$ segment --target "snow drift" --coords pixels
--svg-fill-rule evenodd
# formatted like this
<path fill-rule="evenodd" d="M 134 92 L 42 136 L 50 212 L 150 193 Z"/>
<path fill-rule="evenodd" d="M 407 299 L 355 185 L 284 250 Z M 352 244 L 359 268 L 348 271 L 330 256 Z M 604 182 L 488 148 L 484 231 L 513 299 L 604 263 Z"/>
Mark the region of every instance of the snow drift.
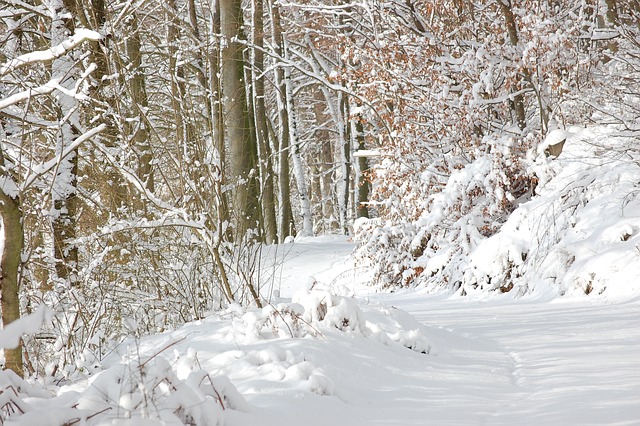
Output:
<path fill-rule="evenodd" d="M 639 229 L 640 206 L 638 173 L 640 156 L 621 140 L 602 129 L 584 129 L 573 127 L 567 132 L 564 150 L 557 160 L 538 155 L 531 168 L 540 180 L 535 197 L 519 206 L 496 234 L 482 241 L 473 251 L 465 268 L 466 289 L 512 290 L 519 294 L 531 293 L 570 294 L 594 294 L 625 298 L 637 293 L 640 289 L 636 279 L 640 274 L 640 238 Z"/>

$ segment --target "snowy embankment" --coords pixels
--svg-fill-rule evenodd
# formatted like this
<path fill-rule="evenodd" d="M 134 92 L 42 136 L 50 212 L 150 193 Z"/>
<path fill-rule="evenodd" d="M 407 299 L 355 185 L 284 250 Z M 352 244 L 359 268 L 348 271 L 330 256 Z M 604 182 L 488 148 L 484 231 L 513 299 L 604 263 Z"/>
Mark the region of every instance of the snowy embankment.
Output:
<path fill-rule="evenodd" d="M 472 252 L 468 264 L 464 266 L 464 280 L 474 284 L 478 293 L 493 289 L 506 289 L 518 295 L 533 294 L 547 298 L 562 295 L 599 295 L 608 299 L 625 299 L 640 294 L 640 181 L 640 156 L 634 145 L 636 141 L 613 135 L 605 128 L 587 129 L 575 127 L 564 131 L 553 131 L 547 143 L 554 143 L 558 139 L 566 139 L 562 153 L 556 160 L 539 155 L 531 168 L 539 180 L 536 196 L 516 209 L 496 234 L 478 244 Z"/>

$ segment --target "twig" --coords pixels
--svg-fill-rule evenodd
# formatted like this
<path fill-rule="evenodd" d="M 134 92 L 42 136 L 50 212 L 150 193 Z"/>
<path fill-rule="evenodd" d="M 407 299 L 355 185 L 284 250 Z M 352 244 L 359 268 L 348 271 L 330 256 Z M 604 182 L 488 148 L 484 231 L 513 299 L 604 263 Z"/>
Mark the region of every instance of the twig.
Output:
<path fill-rule="evenodd" d="M 150 361 L 159 355 L 166 350 L 175 345 L 185 340 L 192 333 L 190 333 L 185 336 L 167 345 L 154 354 L 146 360 L 139 365 L 139 368 L 144 368 L 145 365 Z"/>

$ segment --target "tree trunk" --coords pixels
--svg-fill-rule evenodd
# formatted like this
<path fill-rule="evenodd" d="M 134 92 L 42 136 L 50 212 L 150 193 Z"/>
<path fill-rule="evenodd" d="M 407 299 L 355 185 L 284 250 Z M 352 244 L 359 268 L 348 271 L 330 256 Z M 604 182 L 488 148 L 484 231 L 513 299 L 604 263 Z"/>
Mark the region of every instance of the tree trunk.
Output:
<path fill-rule="evenodd" d="M 226 132 L 228 139 L 230 171 L 232 176 L 234 188 L 233 201 L 233 209 L 236 216 L 236 242 L 242 242 L 248 229 L 255 228 L 259 221 L 258 189 L 256 173 L 257 159 L 257 148 L 251 130 L 244 75 L 243 44 L 239 41 L 242 36 L 242 24 L 243 20 L 241 0 L 220 0 L 221 31 L 225 39 L 225 44 L 222 50 L 222 86 L 224 98 L 223 106 L 224 110 Z"/>
<path fill-rule="evenodd" d="M 0 278 L 2 319 L 3 328 L 20 317 L 19 284 L 19 271 L 23 241 L 22 217 L 18 198 L 9 195 L 0 188 L 0 214 L 4 241 L 0 266 L 1 274 Z M 22 341 L 15 349 L 4 349 L 5 357 L 5 368 L 10 369 L 23 378 Z M 4 163 L 1 159 L 2 163 L 0 167 L 4 168 Z"/>
<path fill-rule="evenodd" d="M 342 168 L 342 174 L 341 178 L 342 186 L 342 199 L 340 205 L 340 224 L 342 231 L 346 236 L 349 232 L 348 222 L 349 216 L 348 214 L 349 210 L 350 191 L 351 171 L 351 134 L 349 120 L 349 106 L 346 94 L 339 94 L 340 100 L 340 110 L 342 114 L 342 121 L 341 125 L 344 129 L 343 133 L 341 154 L 342 158 L 341 164 Z"/>
<path fill-rule="evenodd" d="M 302 236 L 313 236 L 313 224 L 311 212 L 311 206 L 309 198 L 305 172 L 302 164 L 299 141 L 296 124 L 295 113 L 294 115 L 295 107 L 293 101 L 291 82 L 291 78 L 289 72 L 285 70 L 285 90 L 287 106 L 287 110 L 290 116 L 290 131 L 292 146 L 291 156 L 294 168 L 294 173 L 300 205 L 302 221 Z"/>
<path fill-rule="evenodd" d="M 295 224 L 292 211 L 290 189 L 290 170 L 289 161 L 290 149 L 289 112 L 287 109 L 285 75 L 283 67 L 276 67 L 275 72 L 275 82 L 277 89 L 277 99 L 280 136 L 278 151 L 279 161 L 278 178 L 280 201 L 280 213 L 279 240 L 283 242 L 287 236 L 295 235 Z M 272 0 L 270 2 L 272 17 L 273 42 L 275 46 L 276 53 L 279 57 L 283 57 L 284 53 L 284 40 L 280 20 L 279 6 Z"/>
<path fill-rule="evenodd" d="M 177 13 L 175 0 L 167 0 L 167 18 L 168 23 L 167 36 L 167 40 L 169 59 L 168 68 L 171 92 L 171 105 L 175 127 L 175 141 L 178 146 L 179 152 L 184 152 L 187 137 L 185 133 L 184 113 L 182 109 L 182 97 L 180 92 L 182 72 L 178 62 L 178 48 L 177 44 L 179 33 L 180 23 L 177 17 Z"/>
<path fill-rule="evenodd" d="M 138 157 L 137 176 L 146 188 L 152 193 L 155 189 L 154 180 L 152 170 L 152 154 L 149 139 L 148 125 L 145 112 L 148 106 L 148 101 L 146 92 L 144 71 L 142 68 L 142 56 L 141 43 L 137 17 L 135 14 L 130 21 L 130 34 L 127 39 L 126 46 L 129 63 L 134 74 L 129 81 L 131 95 L 134 111 L 137 115 L 136 127 L 131 138 L 131 142 Z"/>
<path fill-rule="evenodd" d="M 229 201 L 226 193 L 222 191 L 225 184 L 226 186 L 226 156 L 224 122 L 224 114 L 222 106 L 222 84 L 220 76 L 220 70 L 221 52 L 219 38 L 216 46 L 209 58 L 209 88 L 211 99 L 211 112 L 213 148 L 216 150 L 219 157 L 219 178 L 215 185 L 215 191 L 218 225 L 218 231 L 222 232 L 223 224 L 230 223 Z M 220 20 L 220 0 L 213 0 L 211 6 L 210 29 L 212 34 L 216 35 L 221 33 Z M 224 236 L 227 241 L 233 238 L 230 234 L 230 230 L 227 229 Z"/>
<path fill-rule="evenodd" d="M 366 173 L 369 168 L 368 159 L 364 156 L 360 156 L 357 161 L 358 163 L 358 176 L 357 201 L 356 216 L 359 218 L 363 217 L 365 218 L 369 218 L 369 214 L 368 205 L 370 189 L 370 183 L 366 177 Z M 355 137 L 358 144 L 358 150 L 364 150 L 365 146 L 364 131 L 362 122 L 356 117 L 354 125 L 355 129 Z"/>
<path fill-rule="evenodd" d="M 329 131 L 324 125 L 330 120 L 325 110 L 327 101 L 324 97 L 321 89 L 314 90 L 314 115 L 316 123 L 322 123 L 322 126 L 317 128 L 314 134 L 314 138 L 318 146 L 318 153 L 316 165 L 316 170 L 314 174 L 317 182 L 314 192 L 319 212 L 319 222 L 322 224 L 321 229 L 323 233 L 331 233 L 335 231 L 335 219 L 336 215 L 334 207 L 333 174 L 334 163 L 333 152 L 333 147 Z"/>
<path fill-rule="evenodd" d="M 253 21 L 254 65 L 253 63 L 254 107 L 256 138 L 258 146 L 261 183 L 263 222 L 265 242 L 270 244 L 277 242 L 277 232 L 276 209 L 273 173 L 272 154 L 268 138 L 268 132 L 265 102 L 264 65 L 264 55 L 262 50 L 264 45 L 264 32 L 263 17 L 264 11 L 263 0 L 253 0 Z"/>
<path fill-rule="evenodd" d="M 519 42 L 517 28 L 511 5 L 511 0 L 500 0 L 499 2 L 501 10 L 504 16 L 510 43 L 515 47 L 517 47 Z M 515 114 L 516 119 L 516 123 L 522 132 L 526 127 L 526 113 L 524 103 L 524 95 L 517 93 L 512 96 L 512 108 Z M 515 91 L 517 92 L 521 89 L 521 85 L 518 84 Z"/>
<path fill-rule="evenodd" d="M 67 281 L 74 286 L 77 282 L 78 247 L 72 242 L 76 236 L 76 226 L 78 207 L 77 190 L 78 154 L 77 149 L 68 156 L 62 159 L 56 168 L 52 190 L 52 197 L 53 207 L 51 212 L 54 244 L 55 267 L 58 278 Z M 57 101 L 58 118 L 60 125 L 57 136 L 56 147 L 56 154 L 60 155 L 79 135 L 79 130 L 73 123 L 80 123 L 80 116 L 77 111 L 77 102 L 73 98 L 63 95 Z M 75 10 L 66 8 L 76 6 L 68 1 L 53 4 L 56 11 L 55 19 L 51 21 L 51 46 L 56 46 L 68 38 L 74 31 L 74 24 L 73 19 L 68 17 L 68 12 L 75 14 Z M 52 78 L 57 79 L 61 85 L 69 89 L 73 89 L 75 82 L 72 71 L 75 65 L 71 57 L 64 55 L 52 61 L 51 68 Z"/>

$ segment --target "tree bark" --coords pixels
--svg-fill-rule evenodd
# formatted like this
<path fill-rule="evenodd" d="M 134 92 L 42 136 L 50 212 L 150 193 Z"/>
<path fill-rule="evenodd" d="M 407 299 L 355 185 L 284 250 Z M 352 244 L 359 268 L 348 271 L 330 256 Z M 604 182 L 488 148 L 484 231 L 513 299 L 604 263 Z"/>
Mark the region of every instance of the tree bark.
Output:
<path fill-rule="evenodd" d="M 241 0 L 220 0 L 220 8 L 221 30 L 226 42 L 222 50 L 222 86 L 224 98 L 223 106 L 225 115 L 225 124 L 229 154 L 230 171 L 234 188 L 233 201 L 233 208 L 235 216 L 236 230 L 235 240 L 240 243 L 249 229 L 255 228 L 259 221 L 258 189 L 256 172 L 257 160 L 257 148 L 251 129 L 244 77 L 244 68 L 243 45 L 240 41 L 242 37 L 242 24 L 243 20 Z"/>
<path fill-rule="evenodd" d="M 335 213 L 333 184 L 334 170 L 333 146 L 329 131 L 324 125 L 329 121 L 329 117 L 326 112 L 326 100 L 321 89 L 314 90 L 314 115 L 316 123 L 323 124 L 314 131 L 314 138 L 318 146 L 318 152 L 315 175 L 317 182 L 315 190 L 315 197 L 318 208 L 319 218 L 318 222 L 322 224 L 321 229 L 323 233 L 332 233 L 336 230 L 335 225 L 336 211 Z"/>
<path fill-rule="evenodd" d="M 53 207 L 51 212 L 54 244 L 55 267 L 58 278 L 67 281 L 74 286 L 77 282 L 78 248 L 73 241 L 76 235 L 78 204 L 77 194 L 78 154 L 77 148 L 67 157 L 62 159 L 56 169 L 52 190 Z M 80 130 L 73 124 L 80 122 L 80 116 L 76 110 L 77 102 L 68 96 L 62 95 L 56 102 L 55 108 L 58 112 L 59 116 L 60 127 L 57 132 L 56 153 L 61 154 L 79 135 Z M 51 23 L 51 46 L 55 46 L 62 42 L 74 32 L 75 26 L 72 18 L 68 17 L 68 13 L 76 14 L 75 4 L 68 0 L 58 3 L 52 2 L 56 12 Z M 51 68 L 52 78 L 59 80 L 61 85 L 69 89 L 73 89 L 76 80 L 72 77 L 74 65 L 73 60 L 66 54 L 52 61 Z"/>
<path fill-rule="evenodd" d="M 265 242 L 270 244 L 277 242 L 277 232 L 276 209 L 272 157 L 272 153 L 269 142 L 265 102 L 264 65 L 264 54 L 262 50 L 264 46 L 264 24 L 263 20 L 264 12 L 263 0 L 253 0 L 253 28 L 254 58 L 253 63 L 254 106 L 256 139 L 258 144 L 261 186 L 264 238 Z"/>
<path fill-rule="evenodd" d="M 342 182 L 342 198 L 340 206 L 340 224 L 342 231 L 346 236 L 349 232 L 348 222 L 349 216 L 350 187 L 351 177 L 351 132 L 349 120 L 349 103 L 346 94 L 339 94 L 340 100 L 340 110 L 343 116 L 341 125 L 344 127 L 342 142 L 341 156 L 342 174 L 341 178 Z"/>
<path fill-rule="evenodd" d="M 137 17 L 134 13 L 130 23 L 130 33 L 126 43 L 127 54 L 129 63 L 134 73 L 130 80 L 130 90 L 131 96 L 134 106 L 134 113 L 137 113 L 137 121 L 131 138 L 131 142 L 138 156 L 137 177 L 150 192 L 154 192 L 155 186 L 152 170 L 152 153 L 149 138 L 148 123 L 144 112 L 148 106 L 148 100 L 146 91 L 144 70 L 142 68 L 142 50 Z"/>
<path fill-rule="evenodd" d="M 280 137 L 278 147 L 278 158 L 279 162 L 278 175 L 278 184 L 280 199 L 280 210 L 279 241 L 284 241 L 286 237 L 296 234 L 291 203 L 290 178 L 290 166 L 289 161 L 290 149 L 289 112 L 287 109 L 285 75 L 283 67 L 276 67 L 275 72 L 275 80 L 277 91 L 278 114 L 280 131 Z M 279 57 L 283 57 L 284 53 L 284 40 L 281 26 L 279 6 L 272 0 L 270 0 L 270 5 L 272 16 L 272 21 L 273 41 L 276 53 Z"/>
<path fill-rule="evenodd" d="M 219 160 L 219 179 L 216 181 L 214 190 L 216 199 L 215 203 L 218 222 L 218 231 L 221 232 L 224 225 L 230 222 L 229 200 L 226 193 L 222 190 L 226 183 L 226 143 L 224 123 L 224 112 L 222 106 L 222 82 L 220 77 L 221 61 L 221 45 L 220 38 L 217 38 L 216 45 L 209 57 L 209 88 L 211 99 L 211 114 L 213 147 L 217 152 Z M 215 36 L 221 34 L 220 11 L 220 0 L 213 0 L 211 6 L 210 28 L 211 34 Z M 233 239 L 228 228 L 223 236 L 227 240 Z"/>
<path fill-rule="evenodd" d="M 499 0 L 500 7 L 505 20 L 510 43 L 512 46 L 517 47 L 519 42 L 517 27 L 513 13 L 511 4 L 511 0 Z M 512 106 L 516 119 L 516 123 L 521 131 L 524 131 L 526 127 L 526 113 L 524 103 L 524 95 L 517 93 L 512 96 Z M 521 89 L 521 85 L 518 84 L 515 91 L 517 92 Z"/>
<path fill-rule="evenodd" d="M 19 271 L 24 237 L 22 221 L 22 213 L 20 209 L 20 200 L 17 194 L 13 196 L 7 193 L 4 188 L 0 188 L 0 215 L 3 244 L 0 243 L 2 250 L 0 264 L 0 287 L 2 318 L 2 324 L 3 328 L 20 318 L 19 283 Z M 20 340 L 18 347 L 11 349 L 4 349 L 5 359 L 5 368 L 10 369 L 23 378 L 23 368 L 22 341 Z M 0 176 L 4 177 L 5 182 L 10 182 L 15 185 L 5 173 L 4 153 L 0 149 Z"/>
<path fill-rule="evenodd" d="M 4 235 L 4 244 L 0 266 L 1 272 L 1 295 L 2 321 L 3 327 L 20 318 L 19 283 L 19 271 L 23 238 L 22 218 L 19 205 L 19 200 L 8 195 L 0 189 L 0 214 L 2 221 L 2 228 Z M 13 349 L 4 349 L 5 357 L 5 368 L 10 369 L 23 378 L 22 342 L 19 346 Z"/>
<path fill-rule="evenodd" d="M 294 168 L 294 175 L 296 183 L 302 218 L 302 236 L 313 236 L 313 224 L 309 197 L 306 179 L 306 174 L 302 164 L 299 139 L 296 124 L 297 124 L 294 112 L 295 108 L 293 101 L 291 82 L 291 78 L 289 72 L 285 71 L 285 90 L 287 106 L 287 111 L 289 111 L 290 118 L 289 122 L 290 126 L 289 130 L 291 135 L 292 151 L 290 152 Z"/>
<path fill-rule="evenodd" d="M 357 201 L 356 216 L 359 218 L 363 217 L 365 218 L 369 218 L 369 214 L 368 205 L 370 189 L 370 183 L 366 177 L 366 173 L 369 168 L 368 159 L 364 156 L 360 156 L 357 161 L 358 165 L 358 176 Z M 355 137 L 358 144 L 358 150 L 362 150 L 366 149 L 365 144 L 363 124 L 356 116 L 354 125 Z"/>

